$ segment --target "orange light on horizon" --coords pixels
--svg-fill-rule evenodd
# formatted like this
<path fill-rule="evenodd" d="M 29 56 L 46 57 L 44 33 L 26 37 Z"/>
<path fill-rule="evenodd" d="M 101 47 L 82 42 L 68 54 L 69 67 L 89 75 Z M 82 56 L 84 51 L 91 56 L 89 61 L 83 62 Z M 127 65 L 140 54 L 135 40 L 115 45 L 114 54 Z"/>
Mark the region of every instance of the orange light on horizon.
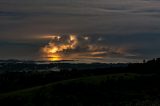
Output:
<path fill-rule="evenodd" d="M 65 40 L 67 40 L 67 42 L 63 43 L 58 43 L 63 41 L 61 41 L 61 36 L 57 35 L 57 36 L 54 35 L 51 40 L 47 45 L 42 48 L 42 52 L 44 57 L 47 57 L 48 60 L 53 61 L 58 61 L 63 59 L 62 53 L 64 55 L 65 55 L 65 51 L 68 50 L 70 50 L 76 48 L 76 47 L 78 43 L 78 41 L 76 35 L 69 35 L 69 38 Z"/>
<path fill-rule="evenodd" d="M 52 61 L 58 61 L 62 60 L 61 56 L 57 54 L 53 54 L 49 57 L 47 57 L 47 60 Z"/>

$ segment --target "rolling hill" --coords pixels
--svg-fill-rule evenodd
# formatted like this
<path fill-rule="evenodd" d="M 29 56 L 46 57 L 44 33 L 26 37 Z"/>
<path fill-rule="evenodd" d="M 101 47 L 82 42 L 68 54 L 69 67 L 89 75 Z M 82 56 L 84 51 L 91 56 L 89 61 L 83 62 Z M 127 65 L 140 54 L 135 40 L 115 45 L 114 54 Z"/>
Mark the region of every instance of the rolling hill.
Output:
<path fill-rule="evenodd" d="M 144 75 L 140 74 L 126 73 L 122 73 L 120 74 L 114 74 L 95 76 L 73 79 L 61 81 L 56 82 L 45 85 L 27 89 L 6 93 L 0 95 L 0 105 L 3 106 L 8 106 L 12 105 L 19 106 L 69 106 L 126 106 L 135 105 L 139 106 L 148 105 L 155 105 L 160 104 L 160 100 L 159 99 L 160 95 L 159 86 L 158 80 L 160 80 L 159 75 L 145 74 Z"/>

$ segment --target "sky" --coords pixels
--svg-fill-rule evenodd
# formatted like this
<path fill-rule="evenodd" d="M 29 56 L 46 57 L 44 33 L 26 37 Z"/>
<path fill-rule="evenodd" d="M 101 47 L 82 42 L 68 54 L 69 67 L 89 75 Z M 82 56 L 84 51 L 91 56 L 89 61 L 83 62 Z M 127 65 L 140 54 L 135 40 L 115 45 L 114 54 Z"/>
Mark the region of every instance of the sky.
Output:
<path fill-rule="evenodd" d="M 143 59 L 149 59 L 153 58 L 160 57 L 160 0 L 0 0 L 0 59 L 14 59 L 37 60 L 74 60 L 84 62 L 108 62 L 106 63 L 115 62 L 142 62 Z"/>

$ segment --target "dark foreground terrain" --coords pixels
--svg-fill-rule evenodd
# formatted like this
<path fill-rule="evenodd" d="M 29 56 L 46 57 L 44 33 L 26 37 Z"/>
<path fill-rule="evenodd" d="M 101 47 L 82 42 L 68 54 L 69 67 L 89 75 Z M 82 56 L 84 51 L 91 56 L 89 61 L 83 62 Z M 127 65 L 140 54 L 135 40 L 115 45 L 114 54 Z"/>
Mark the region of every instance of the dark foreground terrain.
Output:
<path fill-rule="evenodd" d="M 1 74 L 1 78 L 0 82 L 1 86 L 0 101 L 0 106 L 10 106 L 14 105 L 15 106 L 160 106 L 160 64 L 158 59 L 156 60 L 152 60 L 142 64 L 130 64 L 126 67 L 122 67 L 98 68 L 96 70 L 92 69 L 84 70 L 70 70 L 58 72 L 36 72 L 32 73 L 16 72 L 13 73 L 9 72 Z"/>

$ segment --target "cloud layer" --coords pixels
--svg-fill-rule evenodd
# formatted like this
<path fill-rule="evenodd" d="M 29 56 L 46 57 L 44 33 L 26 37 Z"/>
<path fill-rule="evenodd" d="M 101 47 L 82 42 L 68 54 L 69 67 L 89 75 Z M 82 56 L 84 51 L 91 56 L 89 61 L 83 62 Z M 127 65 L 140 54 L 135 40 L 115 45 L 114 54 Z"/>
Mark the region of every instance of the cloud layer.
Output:
<path fill-rule="evenodd" d="M 88 60 L 92 61 L 97 59 L 102 60 L 105 58 L 110 57 L 114 58 L 119 57 L 124 57 L 128 56 L 129 58 L 129 52 L 128 54 L 124 47 L 123 48 L 111 46 L 110 44 L 110 46 L 104 43 L 102 37 L 97 38 L 95 37 L 91 37 L 84 35 L 76 35 L 70 34 L 66 35 L 62 34 L 64 35 L 49 35 L 52 37 L 50 42 L 42 48 L 43 56 L 49 60 L 84 60 Z M 130 55 L 131 57 L 131 54 Z"/>
<path fill-rule="evenodd" d="M 139 61 L 145 58 L 149 58 L 158 57 L 160 53 L 160 45 L 159 41 L 160 37 L 160 14 L 159 16 L 160 10 L 160 1 L 156 0 L 91 0 L 68 0 L 70 1 L 62 0 L 16 0 L 12 1 L 8 0 L 0 0 L 0 49 L 4 50 L 0 54 L 0 58 L 26 58 L 26 55 L 28 55 L 27 59 L 35 59 L 39 53 L 39 49 L 48 43 L 50 39 L 44 39 L 43 37 L 49 34 L 70 34 L 75 33 L 82 44 L 85 44 L 84 47 L 80 45 L 75 50 L 70 52 L 73 55 L 77 55 L 80 51 L 82 55 L 87 55 L 98 58 L 100 53 L 102 57 L 105 57 L 103 61 L 111 62 L 116 61 Z M 105 51 L 101 50 L 91 51 L 96 53 L 91 54 L 85 45 L 91 45 L 105 48 Z M 82 39 L 86 34 L 91 40 L 86 44 Z M 28 52 L 27 54 L 22 52 L 24 47 Z M 117 53 L 118 50 L 122 50 L 124 53 Z M 15 48 L 15 50 L 11 50 L 11 48 Z M 98 42 L 97 39 L 101 39 Z M 107 53 L 104 52 L 107 51 Z"/>

